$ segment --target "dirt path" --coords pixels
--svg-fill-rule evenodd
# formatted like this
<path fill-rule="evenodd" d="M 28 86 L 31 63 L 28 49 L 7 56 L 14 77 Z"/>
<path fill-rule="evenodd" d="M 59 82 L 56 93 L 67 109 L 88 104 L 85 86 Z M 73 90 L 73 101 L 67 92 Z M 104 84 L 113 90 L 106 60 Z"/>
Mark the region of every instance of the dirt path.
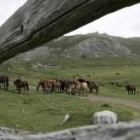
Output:
<path fill-rule="evenodd" d="M 111 103 L 123 105 L 134 108 L 140 110 L 140 102 L 136 101 L 132 101 L 128 99 L 121 99 L 113 97 L 100 96 L 98 95 L 99 96 L 93 95 L 89 95 L 89 96 L 85 98 L 84 96 L 84 99 L 88 99 L 88 100 L 97 102 L 98 101 L 102 101 L 107 103 Z"/>

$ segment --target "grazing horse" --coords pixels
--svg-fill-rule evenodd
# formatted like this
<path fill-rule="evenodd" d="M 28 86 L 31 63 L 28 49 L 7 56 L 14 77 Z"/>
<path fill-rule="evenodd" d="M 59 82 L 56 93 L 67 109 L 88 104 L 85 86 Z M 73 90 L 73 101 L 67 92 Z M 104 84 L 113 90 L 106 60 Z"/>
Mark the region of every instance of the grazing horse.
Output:
<path fill-rule="evenodd" d="M 16 90 L 17 88 L 19 95 L 21 92 L 21 88 L 23 88 L 28 95 L 29 86 L 27 81 L 22 81 L 21 79 L 17 79 L 14 81 L 14 85 L 16 86 Z"/>
<path fill-rule="evenodd" d="M 4 85 L 4 89 L 7 90 L 8 90 L 9 83 L 9 79 L 8 76 L 2 75 L 4 76 L 0 76 L 0 83 L 3 83 Z"/>
<path fill-rule="evenodd" d="M 128 96 L 130 94 L 135 94 L 136 92 L 136 87 L 133 85 L 126 85 L 125 87 L 128 92 Z"/>
<path fill-rule="evenodd" d="M 41 80 L 38 84 L 36 90 L 38 91 L 40 87 L 42 87 L 42 91 L 45 91 L 45 82 L 48 80 Z"/>

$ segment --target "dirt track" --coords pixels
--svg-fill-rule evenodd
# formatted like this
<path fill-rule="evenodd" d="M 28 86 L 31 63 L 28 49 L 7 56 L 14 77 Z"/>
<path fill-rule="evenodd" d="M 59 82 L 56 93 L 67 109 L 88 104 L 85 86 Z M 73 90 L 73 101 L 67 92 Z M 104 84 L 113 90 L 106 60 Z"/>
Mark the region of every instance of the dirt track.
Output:
<path fill-rule="evenodd" d="M 98 95 L 99 96 L 95 95 L 89 95 L 88 97 L 84 97 L 84 99 L 88 99 L 88 100 L 97 102 L 98 101 L 102 101 L 107 103 L 111 103 L 123 105 L 134 108 L 140 110 L 140 102 L 136 101 L 132 101 L 127 99 L 122 99 L 111 97 L 102 96 Z"/>

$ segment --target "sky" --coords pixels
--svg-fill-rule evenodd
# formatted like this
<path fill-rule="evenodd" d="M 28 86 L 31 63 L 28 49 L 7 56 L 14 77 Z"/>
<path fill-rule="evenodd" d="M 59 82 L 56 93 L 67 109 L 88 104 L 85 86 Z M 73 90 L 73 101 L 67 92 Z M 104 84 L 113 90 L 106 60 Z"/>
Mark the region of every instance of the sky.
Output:
<path fill-rule="evenodd" d="M 140 37 L 140 4 L 139 4 L 129 7 L 123 9 L 105 16 L 78 29 L 74 31 L 67 34 L 66 35 L 84 34 L 97 32 L 102 33 L 104 33 L 115 36 L 128 37 Z M 24 4 L 27 0 L 0 0 L 0 25 L 2 25 L 16 10 Z"/>
<path fill-rule="evenodd" d="M 0 25 L 2 25 L 14 12 L 24 4 L 27 0 L 0 0 Z"/>

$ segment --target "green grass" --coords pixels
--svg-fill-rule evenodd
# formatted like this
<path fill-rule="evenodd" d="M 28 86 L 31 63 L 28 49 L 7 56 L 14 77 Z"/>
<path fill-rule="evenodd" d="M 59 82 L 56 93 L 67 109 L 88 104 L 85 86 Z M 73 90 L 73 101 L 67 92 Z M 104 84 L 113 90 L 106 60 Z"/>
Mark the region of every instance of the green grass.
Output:
<path fill-rule="evenodd" d="M 118 115 L 119 121 L 130 121 L 130 120 L 138 118 L 140 114 L 139 112 L 130 108 L 119 106 L 121 105 L 110 104 L 111 108 L 100 107 L 104 103 L 102 102 L 91 102 L 87 100 L 83 99 L 79 99 L 78 97 L 64 94 L 59 94 L 49 95 L 39 94 L 35 93 L 28 96 L 24 95 L 19 95 L 13 92 L 10 92 L 0 91 L 0 125 L 12 128 L 16 128 L 16 126 L 20 126 L 18 127 L 23 130 L 36 131 L 45 132 L 56 131 L 68 128 L 78 127 L 79 126 L 90 125 L 91 123 L 91 119 L 94 112 L 104 110 L 106 109 L 111 110 L 117 113 Z M 67 124 L 61 125 L 60 124 L 65 114 L 66 114 L 69 113 L 71 117 L 69 122 Z"/>
<path fill-rule="evenodd" d="M 37 131 L 46 132 L 62 130 L 63 129 L 86 125 L 90 125 L 92 116 L 94 112 L 107 109 L 113 111 L 117 113 L 119 117 L 119 121 L 128 121 L 140 118 L 140 113 L 138 110 L 128 107 L 120 105 L 114 104 L 110 104 L 112 108 L 104 108 L 100 106 L 105 102 L 93 102 L 84 99 L 80 99 L 76 96 L 72 96 L 64 94 L 44 95 L 40 90 L 39 94 L 34 91 L 30 91 L 30 96 L 24 95 L 18 95 L 13 88 L 13 85 L 10 85 L 10 90 L 7 92 L 0 89 L 0 124 L 7 127 L 14 128 L 18 127 L 23 130 Z M 140 79 L 139 81 L 140 73 L 140 63 L 138 60 L 120 59 L 99 59 L 91 60 L 87 59 L 79 60 L 62 59 L 56 61 L 52 60 L 53 63 L 59 63 L 62 67 L 58 68 L 38 69 L 32 68 L 30 63 L 14 63 L 10 72 L 5 68 L 0 67 L 0 74 L 4 74 L 8 75 L 11 81 L 15 80 L 19 76 L 24 80 L 28 80 L 30 85 L 36 86 L 39 80 L 47 78 L 68 79 L 73 79 L 74 74 L 76 76 L 75 79 L 77 79 L 79 74 L 83 78 L 97 82 L 101 82 L 104 86 L 100 87 L 99 92 L 100 96 L 111 97 L 122 99 L 126 99 L 132 101 L 140 101 L 140 95 L 132 96 L 128 96 L 126 90 L 121 87 L 111 86 L 110 82 L 128 82 L 136 85 L 138 91 L 140 91 Z M 70 113 L 71 118 L 68 123 L 64 125 L 60 125 L 61 121 L 63 117 L 66 113 Z M 118 71 L 121 75 L 115 75 Z"/>

